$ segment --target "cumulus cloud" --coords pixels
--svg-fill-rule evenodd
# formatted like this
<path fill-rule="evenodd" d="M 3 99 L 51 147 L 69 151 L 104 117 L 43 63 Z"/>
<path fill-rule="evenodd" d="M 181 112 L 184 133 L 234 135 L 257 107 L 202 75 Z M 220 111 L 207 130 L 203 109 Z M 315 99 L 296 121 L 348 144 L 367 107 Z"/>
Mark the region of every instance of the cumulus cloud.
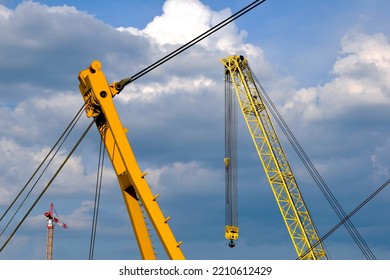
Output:
<path fill-rule="evenodd" d="M 212 13 L 211 10 L 199 1 L 186 0 L 184 1 L 167 1 L 163 7 L 163 14 L 154 18 L 154 20 L 145 27 L 144 33 L 154 39 L 159 45 L 168 44 L 183 44 L 191 40 L 209 29 L 211 24 Z"/>
<path fill-rule="evenodd" d="M 90 221 L 92 216 L 93 208 L 93 201 L 82 201 L 80 205 L 69 214 L 64 213 L 60 212 L 61 213 L 55 213 L 56 217 L 60 219 L 64 223 L 66 224 L 74 230 L 82 230 L 89 229 Z M 42 221 L 44 220 L 43 213 L 30 217 L 27 221 L 28 226 L 33 228 L 37 228 L 42 227 Z"/>
<path fill-rule="evenodd" d="M 1 16 L 0 20 L 6 20 L 11 16 L 12 12 L 11 10 L 0 4 L 0 18 Z"/>
<path fill-rule="evenodd" d="M 388 123 L 390 103 L 390 62 L 389 57 L 390 45 L 388 36 L 382 33 L 368 34 L 356 31 L 351 31 L 343 37 L 340 47 L 339 57 L 335 60 L 331 73 L 331 78 L 328 82 L 311 87 L 299 88 L 292 92 L 290 100 L 280 106 L 283 113 L 295 129 L 295 133 L 302 142 L 306 151 L 334 192 L 337 198 L 346 200 L 345 205 L 349 204 L 350 191 L 347 187 L 335 188 L 339 185 L 354 185 L 354 193 L 368 196 L 370 191 L 388 179 L 389 171 L 385 157 L 388 144 Z"/>
<path fill-rule="evenodd" d="M 198 1 L 189 1 L 185 3 L 196 16 L 182 18 L 185 32 L 173 32 L 173 20 L 177 19 L 184 8 L 183 3 L 176 1 L 167 1 L 164 7 L 164 13 L 136 34 L 121 32 L 97 20 L 92 16 L 65 5 L 52 7 L 29 1 L 21 3 L 13 10 L 1 6 L 1 19 L 3 23 L 0 28 L 0 33 L 4 39 L 0 43 L 2 58 L 0 69 L 2 74 L 0 86 L 1 91 L 6 93 L 0 102 L 2 114 L 8 117 L 0 122 L 0 128 L 4 131 L 3 140 L 15 146 L 11 152 L 21 154 L 12 160 L 17 161 L 24 161 L 24 169 L 18 172 L 29 174 L 28 170 L 33 171 L 37 163 L 34 159 L 36 155 L 48 150 L 67 123 L 82 103 L 77 88 L 77 72 L 84 68 L 94 59 L 102 59 L 106 74 L 109 79 L 123 78 L 119 72 L 129 73 L 141 68 L 152 59 L 159 58 L 165 54 L 161 49 L 163 45 L 178 45 L 209 28 L 231 13 L 229 9 L 216 13 Z M 199 113 L 207 121 L 206 115 L 202 110 L 208 110 L 216 105 L 209 104 L 205 107 L 200 99 L 206 93 L 211 94 L 209 101 L 221 100 L 222 96 L 216 99 L 215 88 L 222 88 L 221 67 L 217 59 L 225 54 L 223 44 L 212 45 L 209 40 L 206 44 L 193 49 L 187 56 L 180 56 L 177 64 L 170 65 L 163 71 L 156 71 L 155 77 L 165 77 L 154 81 L 150 79 L 130 87 L 130 94 L 124 93 L 117 98 L 127 104 L 135 99 L 139 102 L 145 101 L 166 107 L 165 121 L 173 119 L 167 112 L 172 112 L 171 105 L 184 114 L 191 116 L 193 122 Z M 70 160 L 69 165 L 58 179 L 58 184 L 67 182 L 69 187 L 61 192 L 71 193 L 79 192 L 78 182 L 89 180 L 94 176 L 82 168 L 86 161 L 77 156 Z M 232 24 L 228 31 L 217 36 L 218 40 L 234 43 L 239 51 L 245 38 L 244 33 L 238 35 L 236 26 Z M 172 33 L 163 41 L 156 30 L 157 26 Z M 125 119 L 142 114 L 138 109 L 130 114 L 126 111 L 122 114 Z M 184 94 L 188 97 L 176 99 L 176 104 L 170 103 L 170 97 Z M 13 174 L 11 165 L 3 165 L 4 173 Z M 243 49 L 253 50 L 258 48 L 247 45 Z M 202 26 L 194 19 L 202 17 Z M 230 34 L 235 40 L 227 39 L 226 34 Z M 182 125 L 177 118 L 176 124 L 179 128 Z M 2 188 L 2 192 L 9 194 L 9 190 Z M 211 62 L 210 55 L 216 57 Z M 198 141 L 199 133 L 193 141 Z M 191 99 L 192 106 L 187 105 Z M 65 156 L 60 154 L 61 160 Z"/>
<path fill-rule="evenodd" d="M 211 188 L 208 186 L 212 185 L 217 186 L 222 179 L 223 173 L 216 170 L 212 170 L 203 166 L 198 162 L 191 161 L 193 162 L 174 162 L 174 163 L 165 165 L 159 168 L 147 168 L 148 174 L 147 179 L 155 192 L 164 194 L 165 195 L 169 195 L 183 193 L 195 195 L 200 193 L 204 195 L 207 193 L 215 193 L 221 190 L 218 188 Z"/>
<path fill-rule="evenodd" d="M 23 186 L 23 180 L 28 180 L 28 176 L 27 174 L 31 173 L 30 167 L 36 164 L 35 160 L 36 152 L 32 148 L 23 146 L 16 143 L 11 139 L 3 137 L 0 140 L 0 154 L 2 159 L 0 162 L 0 170 L 2 175 L 0 179 L 0 189 L 2 193 L 0 200 L 0 205 L 9 205 L 16 194 Z"/>
<path fill-rule="evenodd" d="M 184 1 L 168 0 L 163 7 L 163 14 L 154 18 L 143 30 L 139 30 L 132 27 L 122 27 L 117 29 L 121 31 L 126 31 L 131 34 L 144 37 L 150 40 L 151 44 L 156 44 L 161 51 L 168 52 L 172 50 L 172 46 L 180 46 L 190 41 L 224 20 L 232 14 L 230 7 L 219 11 L 214 11 L 209 7 L 198 0 L 188 0 Z M 239 30 L 234 22 L 233 22 L 217 32 L 210 37 L 205 39 L 198 44 L 200 47 L 197 52 L 202 51 L 209 61 L 211 56 L 218 60 L 219 56 L 239 53 L 257 60 L 265 60 L 262 49 L 258 47 L 245 42 L 246 38 L 247 32 L 243 30 Z M 192 60 L 188 67 L 193 68 L 195 64 L 200 63 L 196 60 Z M 178 62 L 177 65 L 182 65 Z"/>
<path fill-rule="evenodd" d="M 271 84 L 271 96 L 288 120 L 293 122 L 294 129 L 314 153 L 315 164 L 335 181 L 341 180 L 337 185 L 348 186 L 354 181 L 358 190 L 371 178 L 382 179 L 389 174 L 386 152 L 389 145 L 387 127 L 389 96 L 389 44 L 387 35 L 351 32 L 342 39 L 339 57 L 335 59 L 329 82 L 310 87 L 294 89 L 295 81 L 290 77 L 282 77 L 268 61 L 261 47 L 247 43 L 247 31 L 240 29 L 233 23 L 212 36 L 131 84 L 115 100 L 118 111 L 125 127 L 129 128 L 128 138 L 143 169 L 149 172 L 147 179 L 155 193 L 161 193 L 161 208 L 169 208 L 170 215 L 183 224 L 195 224 L 203 229 L 222 222 L 223 214 L 217 217 L 223 210 L 223 95 L 224 91 L 223 68 L 218 59 L 236 53 L 246 56 L 257 76 Z M 3 134 L 0 140 L 0 155 L 4 160 L 0 162 L 0 206 L 6 206 L 24 180 L 35 168 L 39 160 L 51 146 L 82 104 L 77 81 L 78 72 L 87 67 L 92 60 L 101 60 L 109 83 L 136 73 L 165 55 L 213 26 L 231 14 L 230 8 L 215 11 L 198 0 L 175 1 L 169 0 L 164 5 L 162 14 L 156 17 L 143 29 L 127 26 L 116 29 L 91 15 L 68 6 L 51 7 L 30 1 L 24 1 L 12 10 L 0 5 L 0 91 L 2 95 L 0 102 L 0 128 Z M 51 198 L 71 200 L 62 218 L 76 223 L 72 227 L 85 232 L 92 207 L 86 182 L 91 185 L 95 183 L 98 140 L 96 131 L 73 157 L 56 182 L 56 188 L 50 192 Z M 258 187 L 260 180 L 256 176 L 263 173 L 246 128 L 240 128 L 240 136 L 248 143 L 241 145 L 249 150 L 240 152 L 239 164 L 245 167 L 245 197 L 253 199 L 252 203 L 270 211 L 275 201 L 257 201 L 251 191 Z M 118 210 L 122 218 L 125 210 L 121 200 L 112 199 L 121 193 L 112 189 L 118 187 L 112 170 L 107 162 L 103 189 L 108 196 L 106 208 Z M 182 229 L 173 219 L 172 223 L 189 243 L 198 237 L 193 237 L 194 229 Z M 200 204 L 198 200 L 182 201 L 182 197 L 202 196 L 202 209 L 196 212 L 192 210 Z M 106 213 L 106 218 L 124 227 L 122 219 Z M 357 120 L 364 120 L 358 130 L 350 127 Z M 87 122 L 84 118 L 76 129 L 79 133 Z M 65 152 L 59 154 L 58 164 L 65 156 Z M 351 190 L 343 186 L 344 193 L 351 194 Z M 292 159 L 293 171 L 296 162 Z"/>
<path fill-rule="evenodd" d="M 390 139 L 389 137 L 385 137 L 384 141 L 377 146 L 374 150 L 371 155 L 371 159 L 373 172 L 373 177 L 376 182 L 380 183 L 390 177 L 390 168 L 387 162 L 390 156 Z"/>
<path fill-rule="evenodd" d="M 112 27 L 96 19 L 92 16 L 66 5 L 62 6 L 51 7 L 30 1 L 24 1 L 12 10 L 7 17 L 3 17 L 0 27 L 0 33 L 3 38 L 0 43 L 1 52 L 0 57 L 2 62 L 0 66 L 3 81 L 7 81 L 6 85 L 2 84 L 2 90 L 9 92 L 15 92 L 15 86 L 19 87 L 23 83 L 41 88 L 34 93 L 42 95 L 47 88 L 62 89 L 77 89 L 77 75 L 80 70 L 88 67 L 90 62 L 96 59 L 100 60 L 106 65 L 111 65 L 112 71 L 108 74 L 115 77 L 115 71 L 125 70 L 129 71 L 142 60 L 148 61 L 144 51 L 148 49 L 147 42 L 142 38 L 130 34 L 126 36 Z M 131 63 L 121 63 L 129 59 L 131 53 Z"/>
<path fill-rule="evenodd" d="M 171 28 L 175 1 L 168 1 L 164 13 L 144 29 L 136 32 L 122 32 L 70 6 L 51 7 L 27 0 L 11 10 L 1 6 L 0 21 L 0 33 L 4 39 L 0 41 L 1 72 L 0 89 L 4 94 L 0 104 L 1 114 L 7 117 L 0 120 L 0 129 L 4 131 L 1 148 L 2 158 L 8 160 L 1 163 L 2 176 L 0 189 L 2 205 L 7 205 L 34 170 L 78 109 L 82 100 L 78 91 L 77 74 L 95 59 L 101 60 L 107 77 L 110 81 L 117 80 L 142 68 L 158 59 L 199 32 L 203 32 L 194 20 L 186 23 L 188 35 L 172 33 L 169 41 L 163 41 L 152 31 L 159 23 L 165 28 Z M 206 142 L 200 131 L 201 126 L 211 128 L 207 113 L 215 114 L 212 109 L 224 96 L 216 94 L 215 89 L 223 82 L 221 76 L 222 70 L 217 58 L 227 55 L 219 48 L 213 47 L 208 41 L 208 45 L 199 45 L 162 70 L 156 70 L 153 75 L 131 86 L 117 98 L 118 106 L 126 126 L 130 124 L 131 138 L 136 134 L 136 141 L 147 143 L 150 138 L 146 133 L 154 132 L 162 140 L 166 134 L 170 140 L 160 143 L 166 147 L 192 146 L 192 150 L 185 149 L 186 154 L 180 151 L 184 160 L 162 157 L 161 167 L 152 169 L 150 178 L 155 189 L 174 194 L 174 190 L 179 190 L 183 193 L 211 190 L 207 188 L 209 183 L 220 181 L 219 175 L 214 174 L 213 168 L 204 166 L 202 161 L 193 161 L 191 154 Z M 75 200 L 82 199 L 93 191 L 87 183 L 92 186 L 96 179 L 96 171 L 90 171 L 96 166 L 98 137 L 82 147 L 69 161 L 55 181 L 48 194 L 51 198 L 68 198 L 73 194 Z M 198 1 L 188 1 L 197 15 L 204 14 L 204 28 L 208 29 L 231 11 L 214 12 Z M 167 153 L 163 148 L 148 155 L 148 145 L 141 145 L 136 152 L 147 166 L 157 166 L 153 161 L 157 155 Z M 84 204 L 65 212 L 70 214 L 63 219 L 86 221 L 80 217 L 86 215 L 91 206 Z M 106 169 L 104 181 L 106 185 L 117 187 L 116 179 L 111 169 Z M 59 153 L 54 163 L 58 166 L 66 156 L 67 149 Z M 235 42 L 236 47 L 240 45 L 245 36 L 237 35 Z M 183 125 L 191 128 L 178 135 L 177 129 L 183 129 Z M 196 124 L 199 115 L 207 124 Z M 82 125 L 75 127 L 79 133 L 86 122 L 83 118 Z M 189 143 L 176 144 L 186 139 L 197 145 Z M 235 27 L 233 23 L 233 33 L 228 36 L 234 37 Z M 49 173 L 53 173 L 56 167 L 51 167 Z M 175 116 L 173 112 L 180 112 L 181 116 Z M 208 94 L 208 103 L 203 101 Z M 128 27 L 127 31 L 136 30 Z M 221 43 L 224 36 L 220 35 Z M 110 192 L 104 187 L 105 193 Z M 216 112 L 222 112 L 220 107 Z M 141 130 L 137 132 L 138 124 Z M 158 125 L 157 130 L 153 123 Z"/>
<path fill-rule="evenodd" d="M 208 30 L 231 15 L 231 10 L 227 8 L 218 12 L 214 11 L 198 0 L 187 0 L 183 1 L 167 0 L 163 7 L 163 14 L 154 18 L 143 30 L 137 30 L 132 27 L 126 28 L 118 28 L 122 31 L 126 30 L 132 34 L 141 35 L 148 37 L 155 43 L 164 49 L 164 45 L 181 45 L 190 41 Z M 234 23 L 212 36 L 213 39 L 207 38 L 199 44 L 205 47 L 215 48 L 226 51 L 232 50 L 232 47 L 241 48 L 246 36 L 246 31 L 239 32 Z"/>
<path fill-rule="evenodd" d="M 340 56 L 335 63 L 332 71 L 333 79 L 325 84 L 314 87 L 299 89 L 293 98 L 285 104 L 283 109 L 286 111 L 296 111 L 292 114 L 300 114 L 306 121 L 322 119 L 336 118 L 354 108 L 358 108 L 362 106 L 390 105 L 390 45 L 387 37 L 383 34 L 379 33 L 371 35 L 358 32 L 351 32 L 344 37 L 341 44 Z"/>
<path fill-rule="evenodd" d="M 173 95 L 179 92 L 183 94 L 195 94 L 212 86 L 216 83 L 214 80 L 204 76 L 197 77 L 188 78 L 184 77 L 172 77 L 167 83 L 149 82 L 151 83 L 136 84 L 130 88 L 132 89 L 125 92 L 128 93 L 120 95 L 118 99 L 127 103 L 134 101 L 145 102 L 153 102 L 161 96 L 166 95 Z"/>

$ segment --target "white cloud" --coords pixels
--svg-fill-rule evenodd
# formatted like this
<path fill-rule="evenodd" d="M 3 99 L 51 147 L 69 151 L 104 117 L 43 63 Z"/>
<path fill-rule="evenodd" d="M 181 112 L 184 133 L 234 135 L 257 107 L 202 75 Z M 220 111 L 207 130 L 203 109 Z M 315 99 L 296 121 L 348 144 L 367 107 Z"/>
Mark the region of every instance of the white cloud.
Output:
<path fill-rule="evenodd" d="M 7 84 L 2 84 L 0 89 L 5 92 L 17 92 L 16 96 L 8 98 L 16 98 L 21 95 L 17 90 L 22 84 L 29 86 L 35 86 L 42 89 L 69 90 L 78 91 L 77 75 L 80 70 L 87 68 L 92 61 L 97 59 L 103 62 L 104 69 L 111 69 L 105 73 L 111 78 L 124 75 L 137 69 L 140 62 L 148 62 L 150 58 L 146 52 L 153 49 L 143 37 L 125 34 L 87 14 L 69 6 L 51 7 L 30 1 L 23 1 L 12 12 L 12 16 L 3 19 L 0 28 L 1 39 L 0 44 L 1 50 L 0 54 L 2 78 L 7 81 Z M 44 94 L 40 90 L 33 95 Z"/>
<path fill-rule="evenodd" d="M 390 66 L 390 45 L 387 37 L 383 33 L 378 33 L 370 35 L 358 32 L 355 32 L 348 34 L 343 38 L 342 43 L 341 54 L 343 55 L 342 59 L 336 62 L 333 71 L 334 73 L 339 75 L 346 74 L 346 75 L 359 74 L 362 76 L 370 76 L 371 73 L 376 74 L 376 72 L 362 70 L 372 70 L 371 66 L 372 66 L 384 72 L 380 74 L 388 74 Z"/>
<path fill-rule="evenodd" d="M 163 7 L 163 14 L 157 17 L 142 30 L 138 30 L 132 27 L 125 28 L 123 27 L 117 29 L 120 31 L 127 31 L 131 34 L 148 38 L 154 43 L 158 45 L 161 50 L 167 51 L 167 45 L 182 45 L 192 40 L 227 18 L 232 14 L 229 8 L 216 12 L 198 0 L 187 0 L 183 1 L 171 0 L 167 0 Z M 204 49 L 218 51 L 230 54 L 241 54 L 256 59 L 264 59 L 262 50 L 258 47 L 245 43 L 247 32 L 243 30 L 238 30 L 237 26 L 232 22 L 212 35 L 212 36 L 201 41 L 198 45 L 202 46 Z"/>
<path fill-rule="evenodd" d="M 92 201 L 82 201 L 79 207 L 75 209 L 72 213 L 65 215 L 61 215 L 61 220 L 67 223 L 68 227 L 69 227 L 74 230 L 83 230 L 90 229 L 92 213 L 93 213 L 93 209 L 94 205 Z"/>
<path fill-rule="evenodd" d="M 132 34 L 144 36 L 150 38 L 152 42 L 158 44 L 163 51 L 166 45 L 183 45 L 207 31 L 231 15 L 231 11 L 229 8 L 216 12 L 198 0 L 187 0 L 183 1 L 171 0 L 167 0 L 163 7 L 163 14 L 154 18 L 143 30 L 138 30 L 132 27 L 124 28 L 117 28 L 121 31 L 127 31 Z M 259 53 L 251 44 L 243 44 L 247 33 L 244 31 L 239 31 L 234 23 L 232 23 L 219 31 L 211 37 L 203 40 L 198 44 L 206 48 L 210 48 L 228 52 L 246 51 L 256 53 Z"/>
<path fill-rule="evenodd" d="M 0 200 L 0 205 L 9 205 L 16 194 L 24 185 L 22 180 L 27 180 L 27 174 L 32 173 L 30 167 L 34 165 L 34 152 L 31 148 L 22 146 L 16 143 L 11 139 L 3 137 L 0 140 L 0 156 L 2 160 L 0 162 L 0 170 L 2 175 L 0 179 L 0 190 L 2 194 Z"/>
<path fill-rule="evenodd" d="M 1 21 L 3 17 L 3 19 L 7 19 L 12 15 L 12 11 L 6 7 L 0 4 L 0 19 Z"/>
<path fill-rule="evenodd" d="M 143 102 L 153 102 L 161 96 L 164 95 L 173 95 L 179 93 L 195 94 L 203 89 L 203 90 L 215 84 L 215 81 L 209 78 L 203 76 L 199 76 L 201 77 L 189 78 L 173 77 L 165 83 L 152 82 L 144 84 L 136 84 L 130 87 L 130 89 L 124 91 L 124 94 L 119 95 L 118 99 L 127 103 L 135 100 Z"/>
<path fill-rule="evenodd" d="M 92 201 L 81 201 L 80 205 L 69 214 L 60 213 L 56 213 L 57 217 L 64 223 L 68 226 L 69 229 L 73 231 L 76 230 L 85 230 L 90 229 L 92 217 L 93 209 L 94 205 Z M 34 228 L 42 228 L 44 223 L 43 222 L 45 218 L 44 217 L 43 213 L 31 217 L 27 219 L 26 223 L 29 227 Z"/>
<path fill-rule="evenodd" d="M 332 72 L 334 76 L 332 80 L 324 84 L 314 87 L 298 89 L 296 93 L 291 100 L 284 105 L 283 110 L 290 111 L 295 115 L 300 114 L 306 121 L 333 118 L 337 117 L 354 108 L 361 106 L 390 105 L 390 45 L 387 38 L 384 34 L 375 34 L 371 35 L 353 32 L 345 36 L 343 40 L 339 58 L 335 63 Z"/>
<path fill-rule="evenodd" d="M 147 179 L 155 193 L 161 193 L 161 208 L 168 208 L 169 215 L 178 220 L 192 218 L 191 223 L 207 228 L 223 220 L 223 76 L 223 67 L 217 59 L 236 53 L 246 55 L 252 68 L 259 78 L 271 85 L 272 98 L 306 141 L 307 145 L 321 160 L 313 162 L 334 181 L 345 180 L 349 184 L 337 183 L 350 195 L 349 180 L 353 176 L 353 183 L 369 177 L 382 178 L 389 173 L 386 155 L 389 140 L 384 140 L 387 130 L 389 95 L 389 41 L 385 34 L 350 33 L 342 41 L 340 56 L 334 63 L 331 80 L 326 83 L 296 90 L 294 80 L 289 77 L 281 77 L 267 60 L 263 49 L 247 42 L 247 32 L 238 28 L 235 23 L 231 23 L 201 43 L 128 86 L 115 100 L 122 120 L 129 131 L 135 153 L 149 173 Z M 169 0 L 165 3 L 163 14 L 157 17 L 142 30 L 132 27 L 114 28 L 85 13 L 68 6 L 50 7 L 29 1 L 22 2 L 14 11 L 0 5 L 0 71 L 1 111 L 0 129 L 3 133 L 0 141 L 1 169 L 0 205 L 6 205 L 71 119 L 82 103 L 78 88 L 77 74 L 95 59 L 100 59 L 109 82 L 115 81 L 135 73 L 200 34 L 231 14 L 230 9 L 216 11 L 196 0 L 180 1 Z M 73 156 L 56 181 L 51 193 L 56 199 L 65 198 L 74 202 L 65 208 L 61 218 L 75 229 L 83 230 L 90 224 L 89 215 L 93 206 L 86 196 L 93 192 L 86 185 L 95 186 L 96 174 L 98 137 L 80 147 L 81 151 Z M 111 198 L 121 192 L 111 192 L 111 186 L 117 188 L 116 178 L 110 166 L 105 173 L 105 181 L 110 187 L 105 207 L 117 213 L 118 209 L 125 212 L 123 203 Z M 245 170 L 245 183 L 258 186 L 251 173 L 262 173 L 260 162 L 257 167 L 249 166 L 246 157 L 250 152 L 244 152 L 240 162 Z M 195 195 L 204 196 L 204 208 L 194 214 L 193 207 L 198 202 L 193 200 L 188 203 L 181 198 Z M 356 124 L 356 118 L 365 121 L 357 131 L 350 128 L 350 124 Z M 189 234 L 180 238 L 191 244 L 194 238 L 188 229 Z M 109 215 L 113 223 L 126 227 L 115 215 Z M 275 201 L 261 201 L 264 209 Z M 67 153 L 61 152 L 56 163 L 61 162 Z M 330 176 L 347 174 L 345 179 Z M 247 202 L 259 205 L 259 200 L 251 197 L 256 201 Z M 248 137 L 248 147 L 254 148 Z M 312 136 L 316 141 L 306 140 Z"/>
<path fill-rule="evenodd" d="M 175 162 L 171 164 L 168 164 L 158 168 L 147 168 L 146 170 L 148 174 L 146 178 L 154 192 L 165 195 L 174 195 L 176 196 L 181 193 L 192 194 L 200 193 L 205 194 L 216 193 L 222 191 L 216 188 L 220 184 L 216 183 L 221 180 L 222 174 L 221 172 L 204 167 L 198 162 L 190 161 L 192 162 Z M 214 188 L 210 188 L 210 186 L 216 186 Z"/>
<path fill-rule="evenodd" d="M 384 141 L 374 149 L 373 153 L 371 154 L 372 168 L 373 172 L 372 174 L 374 180 L 379 183 L 382 183 L 390 177 L 390 167 L 388 163 L 388 160 L 390 156 L 390 137 L 386 137 Z"/>
<path fill-rule="evenodd" d="M 180 1 L 170 0 L 165 2 L 163 9 L 163 14 L 154 18 L 154 20 L 146 26 L 144 33 L 151 37 L 160 45 L 169 44 L 183 44 L 191 40 L 209 29 L 211 24 L 212 13 L 208 7 L 207 7 L 199 1 L 195 0 L 188 0 Z"/>
<path fill-rule="evenodd" d="M 0 138 L 0 155 L 2 159 L 0 162 L 0 170 L 3 175 L 0 179 L 0 190 L 1 194 L 0 201 L 0 205 L 5 205 L 10 204 L 12 200 L 27 182 L 32 174 L 41 163 L 51 149 L 47 147 L 37 150 L 33 147 L 28 147 L 16 143 L 10 139 L 4 138 Z M 68 161 L 59 174 L 55 179 L 49 189 L 51 194 L 56 196 L 76 194 L 92 194 L 95 188 L 96 176 L 96 171 L 91 171 L 87 169 L 88 164 L 78 155 L 73 155 Z M 39 181 L 35 188 L 34 194 L 41 191 L 46 185 L 64 161 L 69 151 L 62 149 L 56 156 Z M 116 184 L 116 177 L 111 167 L 104 170 L 104 185 L 109 186 Z M 45 163 L 27 186 L 27 192 L 33 186 L 53 154 L 53 152 Z M 93 168 L 97 164 L 93 164 Z M 106 186 L 105 190 L 109 189 Z"/>

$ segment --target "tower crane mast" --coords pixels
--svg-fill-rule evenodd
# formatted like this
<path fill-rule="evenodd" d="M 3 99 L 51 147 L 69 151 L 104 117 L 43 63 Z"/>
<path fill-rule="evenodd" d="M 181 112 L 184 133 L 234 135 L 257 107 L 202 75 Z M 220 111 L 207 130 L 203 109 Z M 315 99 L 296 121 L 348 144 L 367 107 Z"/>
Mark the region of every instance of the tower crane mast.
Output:
<path fill-rule="evenodd" d="M 54 228 L 55 224 L 56 224 L 65 229 L 67 228 L 67 225 L 54 216 L 54 206 L 51 202 L 49 211 L 44 213 L 44 215 L 48 221 L 47 226 L 47 233 L 46 254 L 46 260 L 52 260 L 53 248 L 53 242 Z"/>
<path fill-rule="evenodd" d="M 293 173 L 270 118 L 267 108 L 263 100 L 261 91 L 256 84 L 254 77 L 248 63 L 247 59 L 242 56 L 235 55 L 224 58 L 220 60 L 225 67 L 225 82 L 233 86 L 225 86 L 235 91 L 239 104 L 263 167 L 279 208 L 295 249 L 299 257 L 309 250 L 311 251 L 303 259 L 327 259 L 326 253 L 322 245 L 311 217 L 302 196 Z M 226 229 L 233 228 L 233 231 L 230 235 L 228 231 L 225 236 L 234 236 L 235 240 L 237 237 L 238 228 L 227 225 Z M 318 244 L 316 247 L 312 248 L 314 244 Z"/>

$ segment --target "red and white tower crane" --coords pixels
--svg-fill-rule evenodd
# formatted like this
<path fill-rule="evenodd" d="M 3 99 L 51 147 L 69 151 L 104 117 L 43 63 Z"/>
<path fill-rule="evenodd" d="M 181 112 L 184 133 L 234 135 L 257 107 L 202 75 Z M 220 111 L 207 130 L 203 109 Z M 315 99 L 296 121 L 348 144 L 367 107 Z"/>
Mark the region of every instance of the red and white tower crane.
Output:
<path fill-rule="evenodd" d="M 50 205 L 50 209 L 48 212 L 44 213 L 45 216 L 48 221 L 47 228 L 47 235 L 46 254 L 46 259 L 48 260 L 52 260 L 53 244 L 53 232 L 55 224 L 56 224 L 65 229 L 67 228 L 67 225 L 59 220 L 58 218 L 54 216 L 54 206 L 52 202 Z"/>

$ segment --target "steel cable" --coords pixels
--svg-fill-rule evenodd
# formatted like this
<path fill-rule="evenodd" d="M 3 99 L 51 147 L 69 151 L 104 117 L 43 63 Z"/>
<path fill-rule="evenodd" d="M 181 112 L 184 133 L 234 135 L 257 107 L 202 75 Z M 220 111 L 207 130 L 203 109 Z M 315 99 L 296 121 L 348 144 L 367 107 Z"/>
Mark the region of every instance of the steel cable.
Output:
<path fill-rule="evenodd" d="M 105 156 L 104 149 L 103 140 L 101 137 L 99 151 L 98 166 L 95 195 L 93 216 L 91 233 L 90 246 L 89 256 L 89 260 L 93 260 L 96 236 L 98 217 L 100 202 L 101 191 L 104 166 L 104 154 Z"/>
<path fill-rule="evenodd" d="M 40 164 L 36 169 L 27 182 L 15 198 L 10 205 L 3 214 L 0 219 L 0 223 L 6 215 L 16 202 L 38 172 L 40 168 L 44 165 L 45 161 L 49 158 L 50 154 L 54 151 L 55 147 L 60 143 L 62 139 L 67 133 L 69 129 L 72 130 L 74 126 L 75 121 L 80 117 L 81 113 L 84 108 L 84 104 L 72 120 L 59 138 L 43 160 Z"/>
<path fill-rule="evenodd" d="M 203 40 L 217 31 L 240 17 L 266 1 L 267 0 L 256 0 L 251 3 L 232 15 L 205 32 L 195 38 L 159 60 L 132 76 L 127 78 L 123 79 L 115 84 L 115 88 L 119 91 L 123 90 L 125 86 L 143 76 L 176 56 Z"/>
<path fill-rule="evenodd" d="M 351 212 L 346 216 L 336 225 L 323 236 L 304 253 L 297 259 L 303 259 L 313 248 L 314 248 L 319 244 L 321 243 L 327 238 L 342 225 L 347 221 L 363 207 L 378 194 L 390 183 L 390 179 L 389 179 L 376 190 L 366 199 L 360 204 Z"/>
<path fill-rule="evenodd" d="M 181 53 L 203 40 L 228 24 L 235 20 L 266 1 L 267 0 L 256 0 L 226 19 L 202 34 L 192 40 L 171 53 L 162 58 L 136 74 L 128 78 L 126 78 L 115 84 L 117 91 L 121 91 L 125 86 L 143 76 Z M 1 252 L 24 221 L 43 195 L 71 155 L 89 130 L 93 123 L 93 121 L 88 127 L 81 138 L 77 143 L 68 156 L 41 193 L 36 200 L 27 213 L 20 222 L 0 250 Z M 35 176 L 39 170 L 58 144 L 63 135 L 62 135 L 55 145 L 34 173 L 12 203 L 7 209 L 0 219 L 0 221 L 6 216 L 8 212 L 13 206 L 27 187 L 28 185 Z M 36 182 L 25 198 L 22 203 L 22 205 L 35 186 Z M 42 176 L 52 159 L 51 159 L 37 180 Z M 20 205 L 17 211 L 19 211 L 21 205 Z M 15 213 L 12 219 L 17 214 Z M 7 226 L 8 228 L 9 222 Z"/>
<path fill-rule="evenodd" d="M 233 226 L 238 226 L 238 202 L 237 179 L 237 146 L 236 142 L 237 134 L 237 109 L 236 99 L 231 84 L 230 75 L 226 75 L 225 84 L 225 172 L 225 194 L 226 216 L 226 225 Z"/>
<path fill-rule="evenodd" d="M 268 95 L 265 90 L 259 82 L 253 72 L 251 71 L 254 78 L 261 92 L 264 97 L 264 101 L 269 109 L 273 117 L 299 157 L 318 186 L 328 202 L 341 221 L 347 216 L 345 212 L 322 177 L 321 176 L 292 132 L 278 111 L 276 107 Z M 376 257 L 355 227 L 351 221 L 347 219 L 344 225 L 359 248 L 367 259 L 376 259 Z"/>
<path fill-rule="evenodd" d="M 3 250 L 23 223 L 36 205 L 50 186 L 51 184 L 57 176 L 71 156 L 84 138 L 95 121 L 93 120 L 89 125 L 80 138 L 69 153 L 68 155 L 55 173 L 42 191 L 36 199 L 25 215 L 23 217 L 16 227 L 4 243 L 0 249 L 0 252 L 4 251 Z"/>
<path fill-rule="evenodd" d="M 13 220 L 19 211 L 42 177 L 52 162 L 66 140 L 77 123 L 81 116 L 83 111 L 84 105 L 83 105 L 75 116 L 64 131 L 55 144 L 29 179 L 22 189 L 18 194 L 2 216 L 0 222 L 6 215 L 14 205 L 19 198 L 26 189 L 38 172 L 43 166 L 48 159 L 49 159 L 45 166 L 42 170 L 40 174 L 35 181 L 35 182 L 25 196 L 1 232 L 0 237 L 2 236 Z M 49 158 L 51 154 L 51 158 Z"/>

